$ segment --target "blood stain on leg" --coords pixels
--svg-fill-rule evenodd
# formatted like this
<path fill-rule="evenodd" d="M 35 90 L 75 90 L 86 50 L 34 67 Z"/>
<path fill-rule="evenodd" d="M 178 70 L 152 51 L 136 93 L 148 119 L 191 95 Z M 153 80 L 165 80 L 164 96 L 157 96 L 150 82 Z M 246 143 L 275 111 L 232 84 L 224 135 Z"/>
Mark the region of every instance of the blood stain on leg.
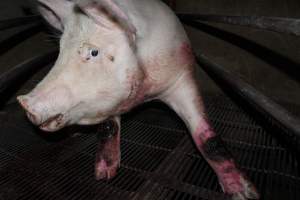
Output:
<path fill-rule="evenodd" d="M 109 179 L 113 178 L 116 174 L 120 163 L 120 136 L 118 124 L 114 121 L 112 119 L 101 124 L 99 128 L 98 139 L 98 147 L 96 156 L 95 171 L 96 176 L 97 180 L 102 179 Z"/>
<path fill-rule="evenodd" d="M 220 136 L 215 136 L 210 138 L 201 146 L 206 157 L 212 161 L 221 162 L 229 159 L 233 157 L 231 155 L 229 152 L 225 146 L 225 145 Z"/>

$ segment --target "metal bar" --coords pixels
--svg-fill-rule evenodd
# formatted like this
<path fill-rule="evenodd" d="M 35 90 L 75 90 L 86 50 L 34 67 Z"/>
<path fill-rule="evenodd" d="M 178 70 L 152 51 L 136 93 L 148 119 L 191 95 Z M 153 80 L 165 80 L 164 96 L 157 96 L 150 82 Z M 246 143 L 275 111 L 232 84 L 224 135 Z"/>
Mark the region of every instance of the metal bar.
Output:
<path fill-rule="evenodd" d="M 177 3 L 176 0 L 165 0 L 165 1 L 168 5 L 169 7 L 170 5 L 170 9 L 171 7 L 174 11 L 176 8 Z"/>
<path fill-rule="evenodd" d="M 236 16 L 214 15 L 205 15 L 197 14 L 181 13 L 177 13 L 178 17 L 183 20 L 197 20 L 211 22 L 223 23 L 227 24 L 245 26 L 266 30 L 272 31 L 280 33 L 285 33 L 297 36 L 300 36 L 300 19 L 290 18 L 273 17 L 257 16 Z"/>
<path fill-rule="evenodd" d="M 36 34 L 42 30 L 42 24 L 38 23 L 38 24 L 31 26 L 28 28 L 26 28 L 15 34 L 10 36 L 7 38 L 1 41 L 0 42 L 0 55 L 6 52 L 10 49 L 17 45 L 23 41 Z"/>
<path fill-rule="evenodd" d="M 289 113 L 288 111 L 256 89 L 237 75 L 233 73 L 221 66 L 213 62 L 209 61 L 207 57 L 203 55 L 199 55 L 196 59 L 199 64 L 208 74 L 212 79 L 216 80 L 216 82 L 221 81 L 223 86 L 224 83 L 232 90 L 246 101 L 253 107 L 262 114 L 267 115 L 277 122 L 282 126 L 292 132 L 293 134 L 291 137 L 289 134 L 288 138 L 291 145 L 294 145 L 294 148 L 299 152 L 300 148 L 295 143 L 295 141 L 300 141 L 300 120 Z"/>
<path fill-rule="evenodd" d="M 0 104 L 5 103 L 1 101 L 3 101 L 7 95 L 6 93 L 11 91 L 12 88 L 18 83 L 20 83 L 20 80 L 23 80 L 29 77 L 37 71 L 51 62 L 57 57 L 58 52 L 57 50 L 53 50 L 53 51 L 31 58 L 24 62 L 14 67 L 0 76 Z"/>
<path fill-rule="evenodd" d="M 300 63 L 289 58 L 271 49 L 253 41 L 241 36 L 231 32 L 197 21 L 189 20 L 182 20 L 185 24 L 203 32 L 222 40 L 243 49 L 267 63 L 275 67 L 279 70 L 290 76 L 292 78 L 297 81 L 300 81 L 300 76 L 298 75 L 300 72 Z"/>
<path fill-rule="evenodd" d="M 41 17 L 36 15 L 32 16 L 20 17 L 16 18 L 3 20 L 0 21 L 0 31 L 3 30 L 19 26 L 21 26 L 34 23 L 39 22 L 41 21 Z"/>

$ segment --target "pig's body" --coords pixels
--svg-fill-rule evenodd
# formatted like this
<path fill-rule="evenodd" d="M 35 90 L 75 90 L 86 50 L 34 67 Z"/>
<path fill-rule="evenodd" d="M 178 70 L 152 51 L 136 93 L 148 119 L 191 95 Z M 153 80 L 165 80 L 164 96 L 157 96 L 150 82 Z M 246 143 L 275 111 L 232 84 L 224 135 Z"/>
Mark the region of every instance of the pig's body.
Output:
<path fill-rule="evenodd" d="M 165 91 L 175 83 L 183 74 L 192 69 L 194 62 L 193 56 L 189 40 L 182 26 L 177 18 L 171 10 L 163 2 L 156 0 L 127 0 L 122 3 L 129 16 L 137 30 L 137 34 L 136 53 L 140 66 L 145 73 L 145 78 L 143 86 L 140 89 L 136 104 L 137 103 L 141 103 L 145 100 L 159 97 Z"/>
<path fill-rule="evenodd" d="M 63 32 L 60 44 L 60 55 L 54 67 L 44 80 L 29 94 L 18 98 L 22 106 L 26 109 L 29 119 L 45 131 L 55 131 L 71 124 L 94 124 L 102 122 L 107 119 L 111 119 L 112 124 L 107 122 L 101 125 L 104 130 L 111 131 L 111 136 L 99 141 L 99 146 L 96 158 L 95 170 L 97 179 L 110 178 L 116 174 L 120 161 L 120 115 L 137 105 L 150 100 L 157 99 L 161 100 L 173 108 L 186 124 L 199 150 L 217 174 L 223 190 L 237 200 L 258 199 L 258 196 L 253 186 L 242 174 L 237 168 L 232 158 L 210 125 L 206 115 L 194 73 L 194 58 L 190 43 L 180 22 L 169 8 L 158 0 L 100 0 L 96 1 L 84 0 L 71 1 L 65 0 L 40 0 L 41 6 L 40 11 L 50 24 Z"/>

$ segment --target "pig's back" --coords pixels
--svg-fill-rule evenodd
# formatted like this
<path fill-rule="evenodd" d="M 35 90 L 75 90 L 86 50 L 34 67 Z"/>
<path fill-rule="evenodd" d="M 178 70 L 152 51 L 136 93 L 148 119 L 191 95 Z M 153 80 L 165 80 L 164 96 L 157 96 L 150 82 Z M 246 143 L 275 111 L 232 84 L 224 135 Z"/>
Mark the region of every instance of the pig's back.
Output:
<path fill-rule="evenodd" d="M 185 71 L 193 64 L 193 58 L 190 47 L 190 43 L 187 37 L 184 29 L 177 17 L 171 10 L 171 9 L 162 2 L 158 0 L 126 0 L 122 2 L 127 7 L 129 16 L 133 22 L 137 29 L 137 53 L 148 76 L 151 81 L 151 84 L 158 85 L 157 87 L 161 90 L 171 84 Z M 160 91 L 155 91 L 155 93 Z"/>
<path fill-rule="evenodd" d="M 129 2 L 128 5 L 129 15 L 137 29 L 138 39 L 137 37 L 138 46 L 140 50 L 147 50 L 149 54 L 157 52 L 160 49 L 168 50 L 169 49 L 173 49 L 183 41 L 188 41 L 186 34 L 180 22 L 173 12 L 169 7 L 159 0 L 125 0 L 124 3 Z"/>

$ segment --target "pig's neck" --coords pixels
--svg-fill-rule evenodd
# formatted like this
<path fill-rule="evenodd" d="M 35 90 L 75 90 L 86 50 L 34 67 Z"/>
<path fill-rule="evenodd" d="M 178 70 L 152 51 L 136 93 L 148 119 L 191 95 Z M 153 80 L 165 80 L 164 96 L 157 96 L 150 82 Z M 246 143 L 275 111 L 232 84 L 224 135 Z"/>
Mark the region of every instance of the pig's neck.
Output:
<path fill-rule="evenodd" d="M 126 112 L 138 105 L 144 102 L 153 100 L 158 99 L 177 82 L 179 78 L 183 76 L 183 74 L 190 73 L 194 60 L 193 54 L 190 46 L 188 42 L 184 41 L 175 48 L 171 49 L 164 49 L 156 53 L 150 52 L 143 53 L 138 55 L 139 59 L 139 66 L 141 67 L 144 74 L 143 79 L 138 81 L 131 89 L 132 89 L 128 99 L 126 100 L 120 105 L 118 110 L 122 113 Z"/>
<path fill-rule="evenodd" d="M 149 91 L 150 87 L 150 86 L 148 83 L 147 78 L 145 78 L 140 81 L 141 82 L 134 84 L 133 82 L 132 84 L 131 91 L 127 99 L 118 106 L 117 112 L 120 114 L 124 113 L 128 111 L 134 107 L 150 99 Z"/>
<path fill-rule="evenodd" d="M 146 95 L 152 97 L 156 97 L 160 95 L 174 85 L 177 80 L 184 74 L 192 70 L 194 63 L 194 56 L 190 45 L 188 41 L 180 41 L 175 47 L 169 48 L 171 47 L 165 48 L 157 49 L 157 52 L 150 51 L 144 51 L 139 55 L 141 59 L 140 65 L 144 72 L 145 76 L 142 88 L 147 90 Z"/>

